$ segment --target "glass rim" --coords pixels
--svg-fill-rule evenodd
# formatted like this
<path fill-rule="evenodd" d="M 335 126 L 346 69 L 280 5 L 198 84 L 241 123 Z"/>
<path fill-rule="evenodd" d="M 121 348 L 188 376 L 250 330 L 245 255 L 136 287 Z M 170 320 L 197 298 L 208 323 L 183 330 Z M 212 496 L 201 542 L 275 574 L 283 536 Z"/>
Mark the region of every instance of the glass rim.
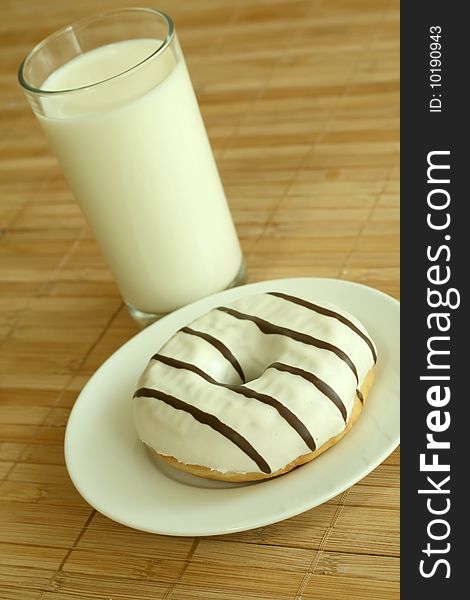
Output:
<path fill-rule="evenodd" d="M 152 8 L 136 7 L 128 7 L 130 8 L 113 9 L 79 19 L 53 32 L 35 45 L 22 61 L 18 70 L 18 79 L 22 88 L 28 92 L 40 95 L 69 94 L 75 92 L 82 91 L 90 89 L 123 76 L 137 69 L 149 61 L 168 47 L 174 37 L 175 31 L 174 23 L 170 16 L 163 12 Z M 36 87 L 29 83 L 24 76 L 24 68 L 28 60 L 40 51 L 50 41 L 60 36 L 76 27 L 82 27 L 95 21 L 102 20 L 113 15 L 131 13 L 147 13 L 163 17 L 167 25 L 167 33 L 164 39 L 158 48 L 152 52 L 142 60 L 128 68 L 120 72 L 105 79 L 86 85 L 77 87 L 58 90 L 49 90 Z"/>

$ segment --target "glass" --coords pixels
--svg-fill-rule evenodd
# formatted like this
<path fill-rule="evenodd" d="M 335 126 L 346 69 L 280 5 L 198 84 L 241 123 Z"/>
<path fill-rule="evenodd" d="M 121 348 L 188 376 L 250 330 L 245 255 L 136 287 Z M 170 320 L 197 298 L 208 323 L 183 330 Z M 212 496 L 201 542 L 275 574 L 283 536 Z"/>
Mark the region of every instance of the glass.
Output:
<path fill-rule="evenodd" d="M 244 282 L 244 266 L 242 253 L 184 59 L 171 18 L 157 10 L 137 8 L 116 10 L 79 21 L 52 34 L 32 50 L 19 68 L 19 80 L 28 100 L 91 227 L 132 316 L 143 325 L 194 300 Z"/>

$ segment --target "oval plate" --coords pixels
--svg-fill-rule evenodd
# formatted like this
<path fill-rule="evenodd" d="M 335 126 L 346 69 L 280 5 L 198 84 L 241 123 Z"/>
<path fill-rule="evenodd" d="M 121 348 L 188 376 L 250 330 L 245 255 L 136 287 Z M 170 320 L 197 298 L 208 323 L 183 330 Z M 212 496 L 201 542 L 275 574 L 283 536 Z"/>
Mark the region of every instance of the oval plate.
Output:
<path fill-rule="evenodd" d="M 289 518 L 323 503 L 359 481 L 377 466 L 398 446 L 399 438 L 399 302 L 374 289 L 348 281 L 316 278 L 296 278 L 256 283 L 231 289 L 200 300 L 165 317 L 142 331 L 117 350 L 94 374 L 80 393 L 69 418 L 65 439 L 65 455 L 67 468 L 74 485 L 87 502 L 104 515 L 126 526 L 153 533 L 183 536 L 200 536 L 230 533 L 263 526 Z M 329 302 L 345 309 L 363 322 L 379 349 L 375 382 L 359 420 L 341 442 L 313 461 L 279 478 L 258 483 L 237 485 L 209 481 L 179 472 L 152 458 L 138 439 L 133 426 L 132 397 L 138 379 L 148 360 L 177 330 L 214 307 L 249 294 L 268 291 L 280 291 L 305 297 L 317 303 Z"/>

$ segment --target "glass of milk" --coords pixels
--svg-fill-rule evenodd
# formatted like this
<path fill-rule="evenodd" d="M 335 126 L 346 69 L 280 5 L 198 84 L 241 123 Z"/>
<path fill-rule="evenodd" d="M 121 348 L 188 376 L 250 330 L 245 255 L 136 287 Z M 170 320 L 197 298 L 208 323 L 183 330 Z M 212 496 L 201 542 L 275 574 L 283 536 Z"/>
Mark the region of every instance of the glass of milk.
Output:
<path fill-rule="evenodd" d="M 52 34 L 33 49 L 20 66 L 19 79 L 31 106 L 56 155 L 67 180 L 91 227 L 132 316 L 143 325 L 194 300 L 240 283 L 244 280 L 244 264 L 239 242 L 172 20 L 165 14 L 152 9 L 134 8 L 113 11 L 79 21 Z"/>

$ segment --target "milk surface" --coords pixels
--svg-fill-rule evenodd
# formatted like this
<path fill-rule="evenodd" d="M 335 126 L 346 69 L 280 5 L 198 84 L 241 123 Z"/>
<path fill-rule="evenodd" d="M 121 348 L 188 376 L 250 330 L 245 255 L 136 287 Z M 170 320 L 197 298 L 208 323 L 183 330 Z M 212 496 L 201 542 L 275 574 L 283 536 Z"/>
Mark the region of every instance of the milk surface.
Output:
<path fill-rule="evenodd" d="M 176 62 L 173 55 L 168 52 L 151 58 L 139 67 L 91 88 L 48 97 L 43 100 L 43 115 L 37 115 L 70 185 L 89 222 L 112 271 L 124 300 L 145 312 L 165 313 L 196 299 L 223 289 L 235 278 L 242 260 L 240 247 L 183 57 Z M 41 87 L 46 90 L 61 90 L 87 86 L 117 75 L 142 61 L 161 44 L 155 40 L 142 39 L 122 42 L 101 47 L 74 58 L 52 74 Z"/>

